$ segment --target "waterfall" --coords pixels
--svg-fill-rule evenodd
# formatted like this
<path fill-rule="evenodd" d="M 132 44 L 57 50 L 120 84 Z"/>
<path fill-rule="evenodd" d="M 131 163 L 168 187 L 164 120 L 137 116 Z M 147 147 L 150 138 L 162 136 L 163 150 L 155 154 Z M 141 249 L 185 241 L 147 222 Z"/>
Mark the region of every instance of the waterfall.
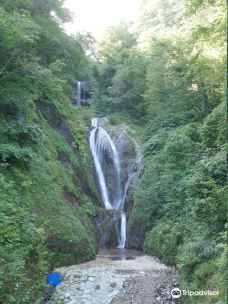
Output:
<path fill-rule="evenodd" d="M 122 201 L 120 206 L 119 209 L 122 210 L 124 209 L 124 206 L 126 199 L 129 187 L 131 184 L 134 177 L 137 176 L 137 170 L 134 169 L 136 165 L 137 167 L 141 161 L 142 156 L 138 154 L 137 156 L 132 162 L 129 169 L 128 174 L 128 178 L 124 188 L 123 196 L 122 197 Z"/>
<path fill-rule="evenodd" d="M 77 106 L 79 106 L 80 108 L 81 104 L 81 83 L 80 80 L 77 84 Z"/>
<path fill-rule="evenodd" d="M 125 247 L 126 237 L 126 214 L 123 212 L 121 212 L 121 222 L 119 236 L 119 241 L 118 248 L 123 248 Z"/>
<path fill-rule="evenodd" d="M 117 231 L 118 247 L 124 248 L 126 240 L 126 216 L 124 212 L 123 193 L 121 183 L 121 173 L 119 156 L 116 148 L 111 138 L 104 128 L 100 126 L 98 118 L 92 118 L 92 124 L 93 128 L 90 134 L 90 147 L 93 157 L 97 175 L 99 187 L 100 192 L 103 203 L 106 209 L 111 210 L 116 210 L 120 212 L 120 225 L 117 225 Z"/>

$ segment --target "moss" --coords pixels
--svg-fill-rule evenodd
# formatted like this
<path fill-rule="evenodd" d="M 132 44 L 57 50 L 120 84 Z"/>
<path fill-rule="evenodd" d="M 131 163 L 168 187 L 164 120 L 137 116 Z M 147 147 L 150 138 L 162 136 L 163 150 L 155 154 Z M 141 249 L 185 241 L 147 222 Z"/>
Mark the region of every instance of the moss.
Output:
<path fill-rule="evenodd" d="M 9 222 L 13 215 L 9 215 L 8 225 L 12 225 L 11 239 L 18 221 L 31 221 L 30 225 L 36 234 L 31 239 L 33 246 L 27 251 L 23 251 L 30 242 L 29 236 L 22 246 L 22 252 L 16 252 L 21 264 L 18 264 L 19 269 L 7 276 L 2 286 L 7 286 L 8 293 L 14 295 L 15 282 L 8 283 L 13 277 L 19 275 L 19 284 L 21 281 L 21 295 L 19 291 L 19 300 L 24 297 L 25 290 L 24 285 L 36 285 L 35 291 L 31 291 L 30 299 L 35 299 L 42 290 L 43 277 L 45 272 L 56 267 L 84 262 L 95 258 L 97 247 L 97 238 L 93 222 L 94 209 L 93 205 L 98 198 L 92 176 L 92 160 L 86 137 L 89 111 L 79 110 L 69 104 L 56 109 L 57 116 L 69 126 L 67 137 L 63 130 L 53 127 L 50 116 L 37 110 L 34 106 L 34 112 L 32 116 L 42 137 L 41 141 L 22 141 L 21 145 L 11 144 L 12 138 L 5 139 L 6 142 L 2 149 L 7 145 L 8 149 L 2 159 L 1 171 L 3 178 L 7 179 L 10 189 L 14 189 L 13 193 L 3 191 L 3 195 L 11 202 L 18 213 L 15 223 Z M 29 157 L 24 166 L 24 155 L 21 151 L 30 151 Z M 24 229 L 19 228 L 15 237 L 21 238 Z M 20 211 L 25 215 L 20 219 Z M 9 262 L 14 258 L 9 256 Z M 5 246 L 7 254 L 9 248 Z M 68 141 L 72 137 L 72 143 Z M 42 235 L 42 242 L 39 241 Z"/>

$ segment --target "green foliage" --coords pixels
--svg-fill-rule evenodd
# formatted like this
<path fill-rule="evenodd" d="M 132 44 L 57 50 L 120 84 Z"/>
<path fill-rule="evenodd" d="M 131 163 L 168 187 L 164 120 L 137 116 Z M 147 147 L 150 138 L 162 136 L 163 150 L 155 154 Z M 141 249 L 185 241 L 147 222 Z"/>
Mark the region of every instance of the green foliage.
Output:
<path fill-rule="evenodd" d="M 0 173 L 0 183 L 1 187 L 0 202 L 0 216 L 1 220 L 0 239 L 1 246 L 0 247 L 0 288 L 1 286 L 0 301 L 3 303 L 34 303 L 36 299 L 42 295 L 43 283 L 44 285 L 43 278 L 47 266 L 45 261 L 46 253 L 44 242 L 45 238 L 44 232 L 42 228 L 38 228 L 35 224 L 35 220 L 28 209 L 22 207 L 22 199 L 20 193 L 16 190 L 15 183 L 4 177 L 4 175 Z M 38 283 L 34 286 L 34 279 Z"/>
<path fill-rule="evenodd" d="M 103 64 L 95 66 L 95 74 L 98 86 L 99 98 L 95 98 L 94 102 L 95 108 L 98 112 L 104 115 L 116 113 L 123 113 L 128 117 L 140 119 L 144 114 L 143 99 L 144 83 L 138 80 L 143 79 L 145 72 L 145 62 L 144 57 L 141 52 L 137 49 L 137 44 L 136 35 L 130 31 L 130 25 L 122 23 L 119 26 L 111 28 L 108 32 L 106 38 L 101 46 L 100 55 Z"/>
<path fill-rule="evenodd" d="M 1 133 L 5 142 L 9 141 L 9 139 L 15 142 L 17 142 L 22 146 L 26 146 L 30 144 L 39 143 L 43 141 L 44 139 L 44 135 L 42 129 L 36 124 L 29 124 L 23 123 L 16 121 L 11 121 L 2 126 L 2 128 Z"/>
<path fill-rule="evenodd" d="M 95 110 L 103 115 L 107 115 L 114 124 L 122 125 L 124 123 L 140 127 L 138 134 L 143 145 L 144 167 L 134 191 L 134 206 L 128 222 L 128 233 L 131 239 L 136 241 L 136 246 L 140 242 L 146 253 L 156 255 L 168 263 L 177 266 L 180 271 L 182 286 L 186 289 L 203 289 L 220 290 L 219 296 L 213 299 L 185 298 L 184 303 L 225 303 L 224 247 L 226 239 L 219 237 L 224 233 L 226 221 L 226 211 L 227 192 L 226 181 L 227 177 L 226 154 L 227 129 L 225 95 L 225 53 L 224 40 L 226 28 L 224 22 L 226 18 L 224 1 L 172 1 L 162 0 L 155 4 L 154 1 L 143 1 L 141 18 L 138 29 L 134 32 L 130 26 L 119 25 L 109 31 L 100 51 L 101 63 L 94 71 L 98 74 L 97 83 L 99 87 L 94 98 Z M 127 44 L 122 41 L 123 36 Z"/>
<path fill-rule="evenodd" d="M 225 279 L 223 271 L 218 267 L 217 262 L 223 254 L 223 248 L 224 240 L 216 238 L 225 229 L 226 217 L 225 211 L 227 198 L 226 177 L 226 156 L 224 147 L 225 141 L 224 131 L 225 125 L 224 114 L 219 110 L 225 106 L 221 104 L 212 111 L 201 124 L 188 124 L 183 127 L 178 127 L 174 131 L 160 130 L 146 142 L 145 147 L 146 162 L 144 171 L 135 190 L 135 206 L 132 213 L 131 226 L 143 221 L 143 227 L 147 232 L 144 244 L 144 250 L 148 253 L 157 255 L 170 264 L 176 264 L 180 269 L 183 287 L 194 289 L 211 288 L 221 290 L 218 300 L 222 300 L 225 295 L 223 284 L 225 285 Z M 207 136 L 213 129 L 216 134 L 224 134 L 221 136 L 212 137 Z M 213 278 L 220 274 L 220 286 Z M 215 116 L 222 119 L 214 119 Z"/>
<path fill-rule="evenodd" d="M 175 265 L 177 261 L 176 262 L 177 249 L 179 244 L 181 240 L 181 234 L 179 225 L 171 223 L 168 219 L 166 223 L 158 223 L 153 230 L 148 233 L 145 240 L 144 245 L 144 251 L 149 254 L 152 253 L 159 257 L 164 258 L 167 263 Z"/>
<path fill-rule="evenodd" d="M 12 163 L 17 161 L 24 162 L 28 162 L 31 157 L 32 157 L 31 152 L 32 151 L 28 148 L 20 148 L 20 147 L 16 145 L 6 144 L 2 144 L 0 147 L 0 158 L 2 162 Z"/>
<path fill-rule="evenodd" d="M 10 1 L 0 0 L 0 86 L 0 136 L 1 140 L 0 149 L 0 270 L 0 302 L 12 304 L 41 303 L 45 280 L 45 274 L 54 267 L 87 261 L 95 257 L 97 247 L 93 221 L 93 207 L 87 202 L 93 202 L 98 199 L 92 177 L 91 158 L 85 136 L 88 124 L 88 117 L 93 116 L 89 110 L 78 109 L 70 103 L 75 100 L 75 85 L 78 79 L 90 79 L 90 61 L 81 45 L 86 38 L 80 36 L 70 37 L 63 31 L 62 22 L 69 20 L 70 14 L 63 6 L 63 1 L 53 0 L 42 0 Z"/>
<path fill-rule="evenodd" d="M 95 79 L 95 95 L 91 103 L 99 116 L 107 115 L 110 122 L 117 125 L 128 124 L 130 132 L 143 142 L 144 168 L 134 191 L 135 203 L 128 224 L 128 233 L 140 239 L 147 254 L 155 254 L 166 262 L 179 267 L 182 286 L 188 289 L 211 289 L 220 291 L 219 297 L 202 300 L 185 298 L 185 303 L 225 303 L 225 243 L 224 230 L 226 221 L 225 212 L 225 203 L 227 199 L 225 153 L 227 134 L 225 111 L 225 87 L 224 82 L 225 50 L 224 46 L 225 18 L 224 1 L 175 1 L 162 0 L 155 6 L 153 1 L 144 1 L 138 31 L 134 31 L 132 25 L 123 23 L 109 30 L 99 51 L 96 65 L 85 54 L 86 49 L 94 53 L 91 36 L 77 35 L 71 38 L 63 31 L 62 22 L 70 20 L 70 14 L 63 6 L 63 1 L 29 0 L 0 0 L 0 135 L 1 139 L 0 152 L 0 229 L 0 303 L 40 303 L 45 273 L 53 267 L 88 261 L 96 255 L 96 236 L 92 219 L 94 212 L 93 203 L 97 198 L 91 172 L 91 158 L 85 136 L 89 119 L 93 114 L 90 110 L 78 109 L 69 102 L 75 100 L 75 84 L 78 79 Z"/>

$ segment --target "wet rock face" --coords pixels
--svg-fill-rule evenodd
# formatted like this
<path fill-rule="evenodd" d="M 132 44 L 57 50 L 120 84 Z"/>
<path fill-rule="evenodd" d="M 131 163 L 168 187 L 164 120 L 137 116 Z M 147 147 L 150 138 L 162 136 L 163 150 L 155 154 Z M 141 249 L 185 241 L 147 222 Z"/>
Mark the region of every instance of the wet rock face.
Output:
<path fill-rule="evenodd" d="M 100 242 L 99 240 L 99 244 L 101 248 L 110 248 L 117 247 L 118 243 L 116 230 L 118 226 L 120 218 L 120 212 L 116 210 L 100 210 L 100 212 L 96 214 L 95 218 L 94 218 L 97 228 L 99 236 Z"/>
<path fill-rule="evenodd" d="M 134 190 L 134 186 L 136 182 L 142 166 L 142 158 L 139 152 L 136 144 L 132 138 L 127 135 L 126 131 L 120 131 L 114 139 L 120 157 L 121 165 L 121 169 L 122 183 L 125 187 L 123 195 L 125 195 L 125 204 L 124 209 L 127 215 L 127 222 L 129 218 L 133 207 L 134 201 L 134 196 L 133 194 Z M 127 229 L 127 233 L 126 248 L 132 248 L 141 250 L 142 246 L 143 238 L 141 239 L 136 238 L 134 232 L 132 235 L 132 229 Z M 134 228 L 138 229 L 137 227 Z"/>
<path fill-rule="evenodd" d="M 133 226 L 132 226 L 130 222 L 131 222 L 131 218 L 130 217 L 128 224 L 128 232 L 127 245 L 126 243 L 127 248 L 129 248 L 137 250 L 143 250 L 143 243 L 145 238 L 145 234 L 141 227 L 137 225 Z"/>
<path fill-rule="evenodd" d="M 125 130 L 119 129 L 113 136 L 114 141 L 120 158 L 121 168 L 121 179 L 123 187 L 123 195 L 125 199 L 124 211 L 126 212 L 128 218 L 132 209 L 134 201 L 133 197 L 133 193 L 134 185 L 137 179 L 140 169 L 141 157 L 135 142 L 127 133 Z"/>
<path fill-rule="evenodd" d="M 55 106 L 53 105 L 48 105 L 40 101 L 36 103 L 36 105 L 38 113 L 42 113 L 46 119 L 50 122 L 51 127 L 56 130 L 61 134 L 63 135 L 67 143 L 71 146 L 74 141 L 74 139 L 71 133 L 71 131 L 67 121 L 61 114 L 59 114 Z"/>
<path fill-rule="evenodd" d="M 103 171 L 105 178 L 107 187 L 109 192 L 109 197 L 110 201 L 113 201 L 117 195 L 118 190 L 117 187 L 116 174 L 115 169 L 115 165 L 113 157 L 112 150 L 111 151 L 110 147 L 106 147 L 106 149 L 104 149 L 104 158 L 102 164 Z"/>
<path fill-rule="evenodd" d="M 126 184 L 129 175 L 130 168 L 131 164 L 133 163 L 136 158 L 138 153 L 136 145 L 132 138 L 128 136 L 128 134 L 124 131 L 120 131 L 115 135 L 114 136 L 114 142 L 118 152 L 120 158 L 121 170 L 121 174 L 122 184 Z M 137 170 L 137 168 L 134 169 Z"/>
<path fill-rule="evenodd" d="M 103 128 L 107 131 L 111 138 L 114 143 L 119 155 L 121 168 L 122 184 L 126 183 L 128 176 L 129 167 L 131 164 L 135 159 L 139 153 L 138 148 L 135 141 L 128 135 L 126 127 L 115 127 L 108 125 L 107 124 L 105 118 L 99 118 L 98 122 L 99 126 Z M 112 161 L 112 152 L 107 150 L 106 152 L 105 159 L 106 157 L 105 162 L 106 162 L 108 166 Z M 137 168 L 134 169 L 137 170 Z"/>
<path fill-rule="evenodd" d="M 143 166 L 142 157 L 136 144 L 134 140 L 129 136 L 125 130 L 119 130 L 113 137 L 120 157 L 122 174 L 122 182 L 125 186 L 127 183 L 127 188 L 125 200 L 125 205 L 124 209 L 127 214 L 127 220 L 129 219 L 133 207 L 134 201 L 134 186 L 141 171 Z M 143 240 L 145 236 L 140 234 L 139 238 L 139 227 L 129 227 L 129 221 L 127 227 L 127 234 L 126 247 L 139 250 L 142 250 L 143 244 Z"/>

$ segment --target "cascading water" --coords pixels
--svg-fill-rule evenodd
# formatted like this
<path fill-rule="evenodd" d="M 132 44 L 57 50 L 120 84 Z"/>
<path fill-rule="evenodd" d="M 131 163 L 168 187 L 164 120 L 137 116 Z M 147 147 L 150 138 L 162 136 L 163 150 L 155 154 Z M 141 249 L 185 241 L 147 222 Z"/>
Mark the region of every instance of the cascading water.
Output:
<path fill-rule="evenodd" d="M 101 195 L 102 200 L 106 209 L 112 210 L 116 210 L 120 212 L 120 225 L 117 225 L 117 230 L 118 248 L 125 248 L 126 236 L 126 216 L 124 210 L 123 193 L 121 183 L 121 174 L 119 156 L 116 148 L 111 138 L 104 128 L 99 125 L 99 118 L 92 118 L 92 124 L 93 128 L 90 134 L 90 149 L 91 149 L 97 174 L 99 187 Z"/>
<path fill-rule="evenodd" d="M 125 247 L 126 239 L 126 214 L 123 212 L 121 212 L 121 219 L 120 232 L 119 243 L 118 248 L 123 248 Z"/>
<path fill-rule="evenodd" d="M 126 200 L 129 187 L 131 185 L 132 181 L 137 174 L 137 170 L 135 170 L 135 167 L 138 167 L 141 161 L 141 157 L 142 158 L 140 154 L 138 154 L 134 160 L 132 162 L 129 169 L 128 174 L 128 178 L 124 188 L 123 196 L 122 197 L 122 201 L 119 209 L 122 210 L 124 209 L 124 205 Z"/>
<path fill-rule="evenodd" d="M 81 83 L 80 80 L 77 84 L 77 106 L 79 106 L 80 108 L 81 104 Z"/>

